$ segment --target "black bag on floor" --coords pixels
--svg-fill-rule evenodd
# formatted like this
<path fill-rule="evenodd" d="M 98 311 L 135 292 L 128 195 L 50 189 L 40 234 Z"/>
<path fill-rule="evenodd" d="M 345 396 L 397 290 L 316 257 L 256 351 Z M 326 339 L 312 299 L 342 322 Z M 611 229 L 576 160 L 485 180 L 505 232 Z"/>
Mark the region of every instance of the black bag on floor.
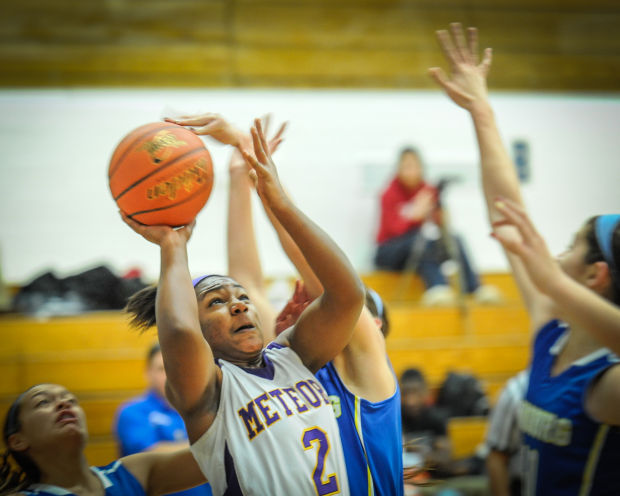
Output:
<path fill-rule="evenodd" d="M 122 309 L 130 295 L 146 286 L 139 278 L 132 278 L 126 279 L 117 277 L 106 266 L 99 266 L 59 280 L 52 272 L 45 273 L 20 289 L 13 300 L 13 310 L 21 313 L 47 315 L 65 315 L 79 313 L 85 311 Z"/>
<path fill-rule="evenodd" d="M 450 372 L 440 388 L 436 400 L 436 405 L 445 409 L 448 413 L 450 417 L 461 416 L 486 416 L 489 411 L 489 402 L 478 378 L 470 374 L 466 374 Z"/>

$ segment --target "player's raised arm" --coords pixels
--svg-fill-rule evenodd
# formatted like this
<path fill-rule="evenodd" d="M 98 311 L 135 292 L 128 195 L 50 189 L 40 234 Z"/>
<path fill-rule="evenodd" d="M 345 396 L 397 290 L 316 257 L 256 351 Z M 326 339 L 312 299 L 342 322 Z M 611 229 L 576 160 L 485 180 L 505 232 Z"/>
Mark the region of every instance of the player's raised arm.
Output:
<path fill-rule="evenodd" d="M 375 318 L 365 304 L 356 323 L 350 340 L 337 359 L 340 365 L 339 374 L 349 389 L 362 398 L 375 402 L 381 401 L 393 395 L 396 386 L 394 376 L 386 356 L 385 339 Z M 276 321 L 276 332 L 285 328 L 295 322 L 307 305 L 322 294 L 323 287 L 301 251 L 289 234 L 271 212 L 266 207 L 267 213 L 285 252 L 303 279 L 303 291 L 297 286 L 288 308 L 281 312 Z M 301 293 L 306 294 L 307 302 L 302 302 Z"/>
<path fill-rule="evenodd" d="M 227 250 L 228 274 L 237 281 L 246 289 L 260 316 L 265 343 L 271 342 L 275 336 L 274 329 L 276 313 L 268 298 L 254 230 L 252 206 L 252 196 L 253 183 L 250 174 L 251 170 L 238 149 L 233 151 L 229 163 L 229 190 L 227 224 Z M 274 152 L 280 143 L 287 124 L 283 124 L 268 142 L 270 153 Z M 266 132 L 269 125 L 270 117 L 268 114 L 263 120 Z"/>
<path fill-rule="evenodd" d="M 167 378 L 167 393 L 172 404 L 185 418 L 190 439 L 195 438 L 208 428 L 207 422 L 215 416 L 219 391 L 220 372 L 214 361 L 212 351 L 203 336 L 199 322 L 197 301 L 188 267 L 187 244 L 196 222 L 179 229 L 174 229 L 168 226 L 147 226 L 139 224 L 124 215 L 123 220 L 135 231 L 149 241 L 159 246 L 161 255 L 160 278 L 157 289 L 155 309 L 157 327 Z M 208 411 L 199 426 L 187 421 L 189 412 L 194 412 L 197 405 L 205 405 Z"/>
<path fill-rule="evenodd" d="M 493 206 L 498 197 L 503 197 L 523 206 L 519 182 L 515 168 L 503 143 L 488 96 L 487 85 L 487 75 L 491 65 L 492 53 L 489 47 L 485 51 L 481 62 L 478 58 L 478 37 L 476 28 L 468 28 L 466 37 L 459 23 L 451 23 L 449 31 L 441 30 L 437 32 L 438 41 L 450 67 L 451 77 L 446 76 L 442 69 L 437 67 L 429 69 L 429 73 L 455 103 L 468 111 L 472 118 L 478 142 L 480 157 L 482 184 L 490 221 L 494 222 L 502 217 Z M 552 306 L 550 300 L 537 290 L 530 280 L 517 258 L 507 251 L 507 255 L 513 269 L 513 273 L 532 320 L 532 325 L 535 330 L 552 317 Z M 518 239 L 518 234 L 512 226 L 501 226 L 503 236 Z"/>
<path fill-rule="evenodd" d="M 344 254 L 330 238 L 298 209 L 294 206 L 283 190 L 278 178 L 276 169 L 270 155 L 260 121 L 256 120 L 251 131 L 255 157 L 244 152 L 244 158 L 256 172 L 257 180 L 257 191 L 262 201 L 272 212 L 297 245 L 324 288 L 324 293 L 304 311 L 288 338 L 290 346 L 298 353 L 307 367 L 315 371 L 341 351 L 350 340 L 353 327 L 359 316 L 363 303 L 363 288 L 362 283 Z"/>
<path fill-rule="evenodd" d="M 501 199 L 496 202 L 496 208 L 505 218 L 499 222 L 503 225 L 511 225 L 518 229 L 520 236 L 519 241 L 499 233 L 494 236 L 507 250 L 519 257 L 531 280 L 541 292 L 553 299 L 563 320 L 574 322 L 591 332 L 599 341 L 617 354 L 620 354 L 620 308 L 574 280 L 563 271 L 557 261 L 551 255 L 544 240 L 523 208 L 509 200 Z M 603 262 L 597 262 L 602 268 L 599 278 L 612 270 Z M 620 216 L 616 216 L 616 223 L 620 221 Z"/>

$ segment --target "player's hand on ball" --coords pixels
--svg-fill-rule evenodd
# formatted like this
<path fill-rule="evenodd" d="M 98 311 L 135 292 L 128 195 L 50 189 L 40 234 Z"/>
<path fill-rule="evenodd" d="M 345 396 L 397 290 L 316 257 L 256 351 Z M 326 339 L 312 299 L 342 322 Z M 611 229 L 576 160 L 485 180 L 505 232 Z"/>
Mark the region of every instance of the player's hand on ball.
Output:
<path fill-rule="evenodd" d="M 160 245 L 167 241 L 173 242 L 178 241 L 185 243 L 189 240 L 191 236 L 196 223 L 195 219 L 186 226 L 175 228 L 165 225 L 152 225 L 152 226 L 140 224 L 129 217 L 121 211 L 119 211 L 123 221 L 137 233 L 144 237 L 147 240 L 155 244 Z"/>

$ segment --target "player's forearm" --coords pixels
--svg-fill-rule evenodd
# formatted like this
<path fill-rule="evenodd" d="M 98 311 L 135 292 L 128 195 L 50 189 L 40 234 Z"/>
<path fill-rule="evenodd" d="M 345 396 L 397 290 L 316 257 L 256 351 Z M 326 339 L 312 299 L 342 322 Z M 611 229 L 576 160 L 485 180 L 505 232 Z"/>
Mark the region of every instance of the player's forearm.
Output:
<path fill-rule="evenodd" d="M 620 355 L 620 308 L 587 288 L 581 285 L 563 273 L 559 273 L 543 290 L 555 302 L 563 319 L 572 322 L 590 332 L 604 345 Z"/>
<path fill-rule="evenodd" d="M 324 289 L 324 297 L 337 304 L 345 304 L 347 309 L 351 309 L 359 314 L 363 303 L 363 287 L 362 283 L 348 259 L 342 251 L 325 232 L 293 205 L 289 199 L 269 205 L 275 217 L 280 223 L 300 250 L 304 258 Z"/>
<path fill-rule="evenodd" d="M 510 496 L 508 464 L 508 459 L 503 453 L 499 453 L 495 451 L 491 451 L 488 456 L 486 461 L 486 465 L 489 481 L 490 494 L 493 496 Z"/>
<path fill-rule="evenodd" d="M 307 294 L 312 298 L 318 297 L 323 291 L 322 285 L 312 270 L 301 251 L 289 234 L 275 216 L 270 208 L 265 208 L 266 213 L 270 221 L 276 232 L 282 248 L 289 259 L 295 267 L 304 283 Z"/>
<path fill-rule="evenodd" d="M 170 339 L 175 340 L 174 333 L 185 330 L 191 330 L 199 328 L 196 297 L 193 288 L 189 271 L 186 245 L 178 242 L 172 243 L 163 242 L 161 246 L 161 257 L 160 278 L 156 300 L 156 316 L 159 336 L 162 346 L 166 345 L 163 341 Z"/>
<path fill-rule="evenodd" d="M 494 210 L 492 206 L 498 196 L 511 199 L 522 205 L 519 182 L 514 165 L 503 143 L 495 118 L 493 110 L 487 99 L 476 103 L 470 110 L 478 142 L 480 157 L 482 184 L 490 216 Z"/>
<path fill-rule="evenodd" d="M 227 230 L 227 244 L 228 274 L 246 287 L 263 288 L 263 275 L 258 252 L 253 222 L 250 178 L 246 166 L 230 171 Z"/>
<path fill-rule="evenodd" d="M 183 441 L 161 441 L 154 444 L 148 447 L 145 451 L 156 453 L 165 453 L 174 452 L 184 448 L 188 448 L 189 444 L 187 440 Z"/>

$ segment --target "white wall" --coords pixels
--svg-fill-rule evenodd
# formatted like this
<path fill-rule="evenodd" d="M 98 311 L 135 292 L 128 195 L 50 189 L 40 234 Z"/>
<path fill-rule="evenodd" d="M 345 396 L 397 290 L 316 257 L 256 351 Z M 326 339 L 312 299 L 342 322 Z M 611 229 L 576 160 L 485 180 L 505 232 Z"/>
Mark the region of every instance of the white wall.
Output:
<path fill-rule="evenodd" d="M 168 110 L 189 112 L 218 111 L 240 126 L 247 126 L 253 117 L 271 111 L 277 120 L 291 121 L 285 140 L 276 157 L 282 180 L 303 210 L 335 238 L 361 272 L 371 268 L 376 226 L 378 193 L 392 172 L 399 147 L 411 143 L 422 149 L 430 178 L 458 174 L 463 180 L 449 189 L 446 197 L 455 228 L 465 236 L 479 270 L 501 270 L 507 268 L 498 246 L 490 239 L 478 184 L 476 144 L 467 114 L 438 92 L 222 90 L 178 91 L 86 90 L 0 91 L 0 222 L 0 246 L 2 267 L 6 281 L 22 283 L 51 268 L 63 277 L 104 262 L 120 273 L 132 266 L 140 266 L 150 281 L 158 277 L 158 250 L 131 231 L 120 219 L 107 187 L 107 166 L 112 150 L 125 133 L 142 124 L 159 119 Z M 525 138 L 530 144 L 532 179 L 523 189 L 531 212 L 555 252 L 563 249 L 578 226 L 590 215 L 620 211 L 620 139 L 620 98 L 517 94 L 495 94 L 493 102 L 506 143 Z M 190 266 L 193 273 L 225 271 L 225 236 L 228 150 L 212 141 L 206 142 L 215 160 L 216 183 L 211 198 L 199 217 L 190 248 Z M 293 273 L 261 212 L 256 217 L 261 256 L 268 276 Z"/>

